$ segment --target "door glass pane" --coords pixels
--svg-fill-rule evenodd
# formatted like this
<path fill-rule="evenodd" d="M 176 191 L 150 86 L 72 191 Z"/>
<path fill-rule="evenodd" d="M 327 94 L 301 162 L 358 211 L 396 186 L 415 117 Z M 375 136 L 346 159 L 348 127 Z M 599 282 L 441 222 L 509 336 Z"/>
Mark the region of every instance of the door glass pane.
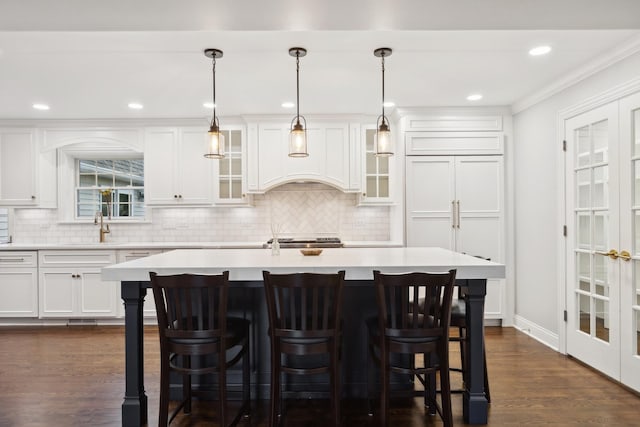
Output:
<path fill-rule="evenodd" d="M 635 218 L 633 226 L 634 226 L 634 237 L 635 235 L 634 243 L 634 247 L 632 253 L 637 256 L 640 252 L 640 211 L 634 211 L 634 218 Z"/>
<path fill-rule="evenodd" d="M 588 295 L 577 294 L 578 299 L 577 303 L 579 312 L 579 330 L 589 335 L 591 330 L 590 323 L 590 299 Z"/>
<path fill-rule="evenodd" d="M 590 244 L 590 213 L 577 213 L 577 245 L 579 249 L 591 249 Z"/>
<path fill-rule="evenodd" d="M 587 253 L 581 253 L 580 251 L 577 255 L 578 276 L 579 284 L 579 289 L 585 291 L 590 292 L 590 262 L 591 254 Z"/>
<path fill-rule="evenodd" d="M 635 170 L 633 184 L 634 188 L 633 193 L 634 194 L 633 205 L 636 206 L 640 205 L 640 162 L 636 160 L 634 162 L 633 160 L 634 168 L 634 172 Z"/>
<path fill-rule="evenodd" d="M 606 247 L 608 246 L 608 226 L 609 228 L 608 219 L 608 212 L 594 212 L 594 249 L 600 251 L 606 251 Z"/>
<path fill-rule="evenodd" d="M 575 130 L 576 150 L 576 164 L 578 167 L 585 166 L 590 164 L 590 154 L 591 146 L 589 136 L 589 128 L 590 127 L 586 126 Z"/>
<path fill-rule="evenodd" d="M 635 156 L 640 155 L 640 109 L 633 111 L 633 136 L 632 134 L 635 149 L 634 152 Z"/>
<path fill-rule="evenodd" d="M 577 195 L 576 193 L 577 200 L 577 204 L 576 204 L 578 208 L 586 208 L 591 206 L 590 199 L 590 169 L 583 169 L 585 170 L 580 170 L 576 173 Z"/>
<path fill-rule="evenodd" d="M 593 199 L 592 203 L 593 207 L 608 207 L 608 166 L 603 166 L 601 167 L 597 167 L 593 169 L 594 176 L 593 191 Z"/>
<path fill-rule="evenodd" d="M 600 289 L 600 295 L 605 295 L 603 290 L 606 285 L 607 287 L 607 280 L 608 274 L 607 267 L 608 263 L 607 262 L 608 258 L 597 254 L 594 257 L 594 280 L 596 284 L 596 294 Z"/>
<path fill-rule="evenodd" d="M 366 191 L 367 197 L 376 197 L 378 196 L 377 191 L 377 182 L 376 177 L 372 177 L 370 176 L 366 178 Z"/>
<path fill-rule="evenodd" d="M 241 164 L 241 159 L 239 158 L 233 158 L 235 159 L 231 159 L 231 174 L 234 175 L 239 175 L 242 173 Z"/>
<path fill-rule="evenodd" d="M 229 162 L 229 158 L 219 159 L 219 174 L 222 175 L 229 175 L 230 173 Z"/>
<path fill-rule="evenodd" d="M 222 199 L 228 199 L 230 196 L 229 182 L 228 179 L 220 179 L 219 184 L 219 197 Z"/>
<path fill-rule="evenodd" d="M 386 176 L 382 176 L 380 177 L 379 178 L 379 192 L 378 197 L 389 197 L 389 178 Z"/>
<path fill-rule="evenodd" d="M 636 343 L 634 347 L 636 352 L 635 355 L 640 355 L 640 310 L 634 310 L 634 316 L 633 316 L 635 324 L 635 335 L 634 337 L 636 341 Z"/>
<path fill-rule="evenodd" d="M 634 289 L 636 297 L 634 298 L 636 305 L 640 306 L 640 261 L 638 261 L 634 260 L 635 268 L 635 275 L 634 273 L 635 281 L 635 285 Z"/>
<path fill-rule="evenodd" d="M 607 300 L 595 299 L 596 317 L 596 337 L 602 340 L 602 341 L 609 342 L 609 303 Z"/>
<path fill-rule="evenodd" d="M 240 179 L 232 179 L 231 184 L 231 197 L 235 199 L 238 199 L 242 197 L 242 183 Z"/>
<path fill-rule="evenodd" d="M 608 162 L 608 124 L 607 120 L 604 120 L 593 124 L 591 129 L 593 142 L 593 158 L 592 160 L 593 164 Z"/>

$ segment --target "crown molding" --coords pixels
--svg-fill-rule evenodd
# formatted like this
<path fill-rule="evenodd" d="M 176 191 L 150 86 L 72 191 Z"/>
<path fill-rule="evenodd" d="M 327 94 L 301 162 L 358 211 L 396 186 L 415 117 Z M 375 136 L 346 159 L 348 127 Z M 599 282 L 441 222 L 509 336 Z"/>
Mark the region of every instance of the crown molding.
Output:
<path fill-rule="evenodd" d="M 583 65 L 579 70 L 568 74 L 551 84 L 542 89 L 515 102 L 511 106 L 512 114 L 516 114 L 525 110 L 541 102 L 566 89 L 591 76 L 634 54 L 640 52 L 640 36 L 635 36 L 615 49 L 612 50 Z"/>

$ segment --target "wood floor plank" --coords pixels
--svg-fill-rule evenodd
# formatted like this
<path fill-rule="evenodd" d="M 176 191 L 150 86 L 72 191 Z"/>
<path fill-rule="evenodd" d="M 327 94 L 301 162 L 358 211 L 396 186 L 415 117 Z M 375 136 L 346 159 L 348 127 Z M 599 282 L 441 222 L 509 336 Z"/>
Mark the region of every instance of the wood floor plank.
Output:
<path fill-rule="evenodd" d="M 100 426 L 119 426 L 124 386 L 124 329 L 120 327 L 82 327 L 0 328 L 0 427 Z M 639 396 L 571 358 L 559 354 L 513 328 L 486 328 L 487 360 L 493 401 L 489 407 L 489 426 L 640 426 Z M 159 387 L 159 349 L 155 327 L 146 327 L 144 344 L 145 358 L 145 386 L 149 399 L 149 425 L 156 425 Z M 285 426 L 327 426 L 330 403 L 323 400 L 289 402 Z M 420 399 L 392 402 L 391 426 L 442 426 L 440 418 L 425 416 Z M 365 401 L 343 401 L 343 426 L 378 426 L 377 417 L 367 417 Z M 195 426 L 216 425 L 215 406 L 202 401 L 195 405 L 192 416 L 179 415 L 172 426 Z M 265 426 L 268 420 L 266 402 L 254 402 L 252 417 L 240 423 L 245 426 Z M 454 424 L 463 425 L 461 395 L 453 395 Z M 457 361 L 456 349 L 452 346 L 452 361 Z M 454 384 L 459 380 L 452 376 Z"/>

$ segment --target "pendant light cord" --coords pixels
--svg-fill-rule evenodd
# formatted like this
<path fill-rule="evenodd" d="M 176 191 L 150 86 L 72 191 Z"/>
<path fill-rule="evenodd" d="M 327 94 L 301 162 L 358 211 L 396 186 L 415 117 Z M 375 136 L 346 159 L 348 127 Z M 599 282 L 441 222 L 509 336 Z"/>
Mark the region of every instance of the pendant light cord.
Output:
<path fill-rule="evenodd" d="M 385 77 L 384 79 L 385 71 L 385 59 L 384 50 L 381 54 L 382 74 L 382 121 L 384 124 L 386 119 L 385 116 L 384 110 L 385 96 Z"/>
<path fill-rule="evenodd" d="M 211 123 L 211 127 L 215 124 L 216 116 L 216 85 L 215 81 L 216 65 L 216 60 L 215 55 L 214 53 L 212 60 L 212 72 L 213 80 L 212 90 L 213 110 L 213 115 Z"/>
<path fill-rule="evenodd" d="M 297 123 L 298 125 L 300 123 L 299 106 L 299 50 L 296 50 L 296 103 L 296 107 L 297 113 L 296 117 Z"/>

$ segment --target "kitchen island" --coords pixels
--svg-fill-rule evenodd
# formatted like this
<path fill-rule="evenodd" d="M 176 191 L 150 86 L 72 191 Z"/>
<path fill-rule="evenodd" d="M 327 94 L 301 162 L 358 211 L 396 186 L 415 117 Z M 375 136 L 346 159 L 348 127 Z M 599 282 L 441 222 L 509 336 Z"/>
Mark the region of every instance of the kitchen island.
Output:
<path fill-rule="evenodd" d="M 240 312 L 251 319 L 253 324 L 252 375 L 259 396 L 263 395 L 262 390 L 268 387 L 268 372 L 264 371 L 268 363 L 268 352 L 262 286 L 262 270 L 278 273 L 310 272 L 331 273 L 345 269 L 346 286 L 344 304 L 343 390 L 346 396 L 362 396 L 365 360 L 367 353 L 364 343 L 364 319 L 376 312 L 373 284 L 373 269 L 387 273 L 401 273 L 413 271 L 438 272 L 456 268 L 458 283 L 467 286 L 467 321 L 470 340 L 469 380 L 463 397 L 464 421 L 474 424 L 487 424 L 487 402 L 484 392 L 483 349 L 483 313 L 487 278 L 504 278 L 506 269 L 502 265 L 440 248 L 413 248 L 347 248 L 325 249 L 320 256 L 305 257 L 296 249 L 282 249 L 279 256 L 272 256 L 269 249 L 203 249 L 197 250 L 181 249 L 102 268 L 102 279 L 120 281 L 122 298 L 125 305 L 126 388 L 122 411 L 122 426 L 137 426 L 147 422 L 147 398 L 144 387 L 143 375 L 144 361 L 142 348 L 143 328 L 142 306 L 149 285 L 149 272 L 154 271 L 161 275 L 185 273 L 200 274 L 218 274 L 229 269 L 231 285 L 230 300 L 230 312 Z"/>

